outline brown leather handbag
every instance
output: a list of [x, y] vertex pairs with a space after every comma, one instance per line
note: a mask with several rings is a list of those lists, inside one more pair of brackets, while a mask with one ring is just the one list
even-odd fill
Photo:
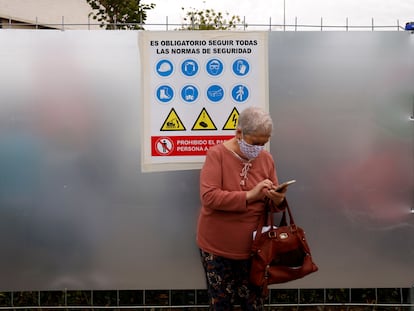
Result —
[[[266, 212], [255, 233], [252, 248], [252, 263], [250, 275], [250, 281], [255, 285], [263, 287], [263, 293], [266, 297], [268, 293], [268, 285], [287, 282], [301, 278], [311, 273], [316, 272], [318, 268], [313, 261], [310, 249], [306, 239], [304, 230], [296, 225], [287, 201], [285, 200], [286, 207], [283, 212], [279, 227], [273, 226], [275, 209], [271, 207], [271, 200], [266, 201]], [[289, 224], [287, 221], [287, 214], [289, 217]], [[264, 226], [267, 221], [269, 226]]]

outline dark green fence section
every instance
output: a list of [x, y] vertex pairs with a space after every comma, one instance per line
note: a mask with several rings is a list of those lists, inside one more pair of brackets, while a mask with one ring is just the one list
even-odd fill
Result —
[[[207, 310], [208, 299], [205, 290], [91, 290], [69, 291], [34, 291], [0, 292], [0, 310], [103, 310], [146, 309], [150, 310], [161, 309], [166, 310], [170, 309], [179, 310]], [[322, 310], [326, 311], [335, 310], [339, 311], [346, 310], [391, 310], [395, 311], [404, 310], [413, 310], [413, 289], [407, 288], [366, 288], [362, 289], [354, 288], [350, 289], [340, 288], [336, 289], [271, 289], [266, 310]]]

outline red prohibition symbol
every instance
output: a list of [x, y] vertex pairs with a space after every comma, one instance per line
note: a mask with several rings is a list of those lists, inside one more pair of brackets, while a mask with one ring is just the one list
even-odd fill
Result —
[[170, 138], [166, 137], [160, 137], [155, 143], [155, 148], [158, 154], [161, 155], [168, 155], [172, 153], [174, 148], [174, 146], [173, 142]]

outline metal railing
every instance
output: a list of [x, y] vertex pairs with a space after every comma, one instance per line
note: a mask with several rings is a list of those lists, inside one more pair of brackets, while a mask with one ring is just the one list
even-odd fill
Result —
[[[267, 23], [249, 23], [244, 17], [242, 22], [234, 25], [233, 31], [263, 30], [266, 31], [343, 31], [352, 31], [356, 30], [365, 31], [404, 31], [405, 27], [401, 25], [398, 19], [394, 25], [386, 25], [376, 24], [373, 17], [368, 25], [352, 25], [347, 17], [343, 24], [325, 24], [322, 16], [319, 24], [308, 24], [300, 23], [296, 16], [293, 24], [279, 23], [273, 23], [271, 16]], [[66, 23], [63, 15], [60, 23], [41, 23], [37, 16], [33, 22], [34, 23], [17, 21], [10, 19], [0, 19], [0, 28], [7, 29], [20, 29], [24, 28], [37, 29], [46, 29], [73, 30], [78, 29], [93, 30], [102, 29], [99, 23], [92, 23], [89, 17], [86, 23], [81, 22], [77, 23]], [[137, 28], [147, 30], [162, 30], [169, 31], [173, 30], [192, 29], [197, 30], [197, 24], [185, 23], [170, 23], [167, 16], [164, 23], [121, 23], [105, 24], [112, 30], [116, 30]], [[225, 24], [221, 26], [229, 26]]]
[[[1, 292], [0, 310], [32, 310], [53, 309], [74, 310], [107, 309], [111, 310], [132, 309], [161, 310], [204, 310], [208, 309], [205, 290], [147, 290], [127, 291], [132, 293], [128, 296], [124, 296], [121, 290], [104, 291], [104, 298], [101, 291], [86, 291], [19, 292]], [[335, 307], [350, 309], [357, 307], [374, 310], [378, 309], [401, 310], [414, 310], [414, 288], [395, 288], [391, 289], [339, 289], [333, 290], [327, 289], [299, 289], [283, 290], [271, 289], [270, 295], [265, 304], [267, 311], [276, 308], [289, 308], [289, 310], [298, 310], [302, 307], [331, 310]], [[51, 297], [51, 293], [55, 293], [55, 299], [49, 300], [44, 297]], [[355, 290], [359, 290], [361, 295], [356, 295]], [[8, 304], [3, 298], [8, 295]], [[60, 299], [56, 299], [56, 294], [60, 295]], [[198, 292], [203, 292], [199, 299]], [[339, 293], [341, 297], [333, 298]], [[79, 296], [74, 295], [74, 292], [79, 293]], [[130, 297], [137, 298], [135, 302]], [[180, 294], [177, 300], [176, 293]], [[71, 297], [76, 299], [68, 299]]]

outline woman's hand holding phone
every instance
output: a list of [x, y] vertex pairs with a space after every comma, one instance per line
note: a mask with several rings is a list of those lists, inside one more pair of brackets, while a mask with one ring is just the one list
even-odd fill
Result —
[[267, 195], [278, 207], [285, 199], [285, 194], [289, 185], [297, 181], [295, 180], [290, 180], [288, 181], [283, 183], [278, 185], [278, 186], [269, 190]]
[[272, 191], [279, 192], [284, 192], [286, 191], [288, 186], [296, 182], [296, 180], [290, 180], [288, 181], [287, 181], [281, 184], [279, 184], [276, 188], [272, 189]]

